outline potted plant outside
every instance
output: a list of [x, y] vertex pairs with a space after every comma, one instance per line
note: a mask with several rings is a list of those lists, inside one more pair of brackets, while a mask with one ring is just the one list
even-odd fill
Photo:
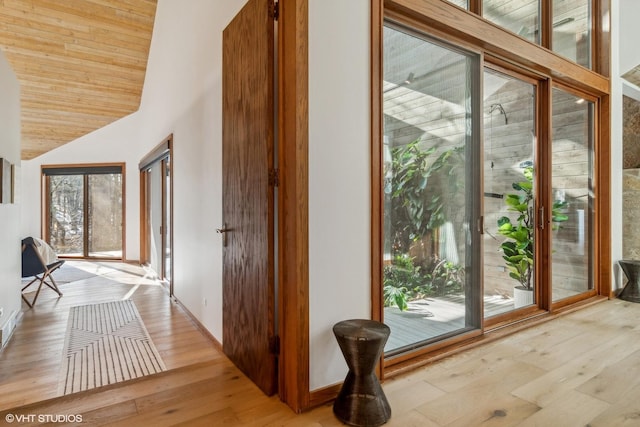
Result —
[[[518, 215], [514, 223], [508, 216], [503, 216], [498, 219], [498, 233], [507, 239], [499, 245], [509, 272], [509, 276], [518, 282], [514, 289], [515, 308], [527, 305], [533, 304], [533, 278], [534, 256], [534, 228], [533, 203], [534, 198], [533, 187], [533, 167], [531, 162], [524, 162], [523, 167], [524, 180], [512, 184], [513, 189], [518, 192], [505, 195], [505, 201], [508, 211], [514, 212]], [[559, 223], [568, 220], [568, 216], [562, 212], [566, 208], [567, 202], [555, 200], [552, 207], [552, 227], [557, 228]]]

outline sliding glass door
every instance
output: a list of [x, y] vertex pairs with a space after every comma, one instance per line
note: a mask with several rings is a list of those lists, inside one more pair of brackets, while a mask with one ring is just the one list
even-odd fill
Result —
[[123, 200], [124, 182], [121, 164], [112, 166], [43, 167], [43, 173], [46, 189], [46, 236], [50, 244], [59, 256], [87, 258], [104, 258], [123, 259]]
[[382, 319], [392, 330], [384, 351], [390, 363], [396, 363], [402, 353], [429, 348], [442, 341], [450, 343], [571, 303], [595, 294], [593, 272], [595, 103], [533, 74], [502, 64], [487, 62], [482, 70], [479, 56], [389, 22], [384, 27], [384, 55], [382, 93], [382, 211]]
[[594, 102], [559, 88], [554, 88], [552, 107], [552, 178], [554, 221], [552, 225], [552, 301], [556, 302], [594, 291], [593, 265], [594, 205], [594, 118], [595, 106]]
[[172, 177], [171, 156], [172, 136], [170, 136], [142, 159], [139, 165], [141, 185], [141, 199], [142, 203], [141, 220], [141, 262], [149, 267], [161, 281], [168, 286], [170, 294], [172, 291], [173, 250], [172, 215]]
[[84, 256], [85, 228], [85, 218], [84, 179], [83, 175], [52, 175], [47, 180], [48, 186], [49, 206], [47, 210], [49, 243], [60, 256]]
[[[402, 369], [411, 359], [429, 360], [487, 335], [494, 336], [556, 314], [611, 293], [607, 239], [610, 223], [606, 193], [610, 178], [609, 159], [608, 111], [611, 102], [605, 79], [595, 74], [606, 71], [609, 63], [593, 49], [599, 39], [605, 47], [609, 38], [596, 34], [607, 10], [602, 4], [589, 0], [455, 1], [426, 0], [412, 5], [385, 4], [372, 15], [374, 30], [379, 11], [383, 17], [382, 33], [374, 32], [371, 40], [383, 48], [372, 55], [372, 252], [372, 318], [388, 325], [392, 331], [384, 349], [383, 368]], [[450, 4], [468, 8], [468, 13]]]
[[484, 74], [484, 220], [483, 228], [484, 260], [483, 266], [484, 284], [484, 317], [495, 316], [536, 303], [536, 293], [535, 228], [537, 217], [534, 207], [537, 195], [535, 184], [536, 122], [536, 81], [492, 69], [486, 67]]
[[480, 156], [479, 113], [479, 57], [435, 40], [393, 25], [385, 25], [384, 32], [383, 128], [384, 134], [384, 267], [383, 271], [384, 319], [392, 330], [384, 354], [389, 356], [436, 341], [479, 329], [481, 320], [480, 241], [476, 224], [480, 215], [479, 178], [480, 166], [473, 160]]

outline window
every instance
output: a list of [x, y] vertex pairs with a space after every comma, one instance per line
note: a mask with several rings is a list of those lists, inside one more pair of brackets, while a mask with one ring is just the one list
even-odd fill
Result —
[[95, 166], [43, 166], [42, 172], [45, 184], [46, 199], [44, 219], [46, 238], [59, 256], [70, 257], [123, 259], [124, 179], [122, 165]]
[[[483, 226], [484, 260], [484, 317], [491, 317], [535, 303], [536, 265], [534, 243], [536, 217], [534, 209], [537, 192], [534, 182], [536, 155], [536, 93], [537, 87], [532, 81], [528, 81], [488, 68], [484, 72], [484, 222]], [[512, 261], [505, 260], [505, 256], [512, 256]]]
[[456, 5], [466, 9], [468, 8], [468, 0], [446, 0], [449, 2]]
[[[392, 370], [419, 355], [426, 361], [431, 353], [536, 316], [547, 316], [566, 306], [597, 296], [610, 295], [609, 254], [594, 250], [595, 242], [606, 242], [609, 230], [607, 197], [597, 197], [609, 183], [609, 165], [597, 158], [608, 159], [608, 117], [598, 106], [608, 104], [608, 79], [558, 57], [555, 53], [503, 31], [439, 0], [422, 0], [430, 6], [408, 13], [393, 2], [385, 2], [385, 23], [379, 35], [382, 43], [380, 67], [372, 66], [379, 85], [372, 110], [381, 112], [378, 124], [374, 115], [373, 199], [372, 308], [374, 318], [385, 322], [392, 331], [384, 351], [384, 367]], [[553, 3], [547, 1], [544, 15], [550, 23]], [[474, 6], [498, 6], [498, 1], [472, 2]], [[549, 26], [544, 42], [550, 45], [552, 32]], [[554, 25], [558, 31], [573, 20]]]
[[[538, 0], [482, 0], [482, 14], [484, 18], [499, 25], [532, 42], [549, 48], [576, 63], [588, 68], [592, 68], [592, 46], [593, 0], [551, 0], [551, 15], [550, 28], [542, 19], [542, 9], [549, 4]], [[550, 41], [543, 35], [544, 30], [550, 35]]]
[[592, 55], [591, 50], [592, 42], [591, 38], [592, 33], [591, 29], [592, 25], [591, 0], [553, 0], [553, 9], [552, 13], [553, 19], [553, 33], [552, 46], [554, 51], [583, 66], [589, 68], [592, 66]]
[[484, 18], [497, 24], [534, 43], [540, 43], [540, 0], [482, 0], [483, 9], [482, 13]]

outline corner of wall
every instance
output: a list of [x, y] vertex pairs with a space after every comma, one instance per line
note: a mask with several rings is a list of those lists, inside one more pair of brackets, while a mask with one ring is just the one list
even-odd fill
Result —
[[[15, 320], [21, 311], [21, 271], [20, 248], [20, 205], [12, 200], [5, 200], [0, 206], [0, 241], [4, 247], [0, 258], [0, 327], [3, 331], [1, 341], [4, 346], [15, 325]], [[0, 114], [0, 157], [12, 164], [12, 169], [4, 171], [12, 174], [16, 172], [15, 167], [21, 165], [20, 154], [20, 87], [16, 76], [2, 52], [0, 51]], [[14, 179], [10, 178], [6, 190], [10, 191], [15, 186], [15, 194], [21, 190]]]

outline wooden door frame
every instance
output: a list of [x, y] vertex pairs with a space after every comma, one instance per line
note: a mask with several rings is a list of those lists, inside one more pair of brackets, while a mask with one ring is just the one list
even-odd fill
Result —
[[309, 137], [308, 124], [308, 0], [279, 0], [279, 10], [277, 43], [278, 57], [277, 87], [278, 93], [278, 162], [280, 173], [280, 182], [278, 190], [278, 318], [278, 332], [280, 337], [279, 374], [279, 398], [298, 413], [311, 406], [309, 366], [309, 259], [308, 236], [308, 146]]
[[[222, 215], [224, 230], [218, 230], [222, 235], [223, 250], [222, 317], [223, 353], [268, 396], [278, 393], [278, 358], [276, 333], [275, 244], [275, 186], [278, 181], [274, 178], [275, 130], [275, 29], [274, 0], [249, 0], [222, 31]], [[246, 28], [256, 29], [247, 35]]]

